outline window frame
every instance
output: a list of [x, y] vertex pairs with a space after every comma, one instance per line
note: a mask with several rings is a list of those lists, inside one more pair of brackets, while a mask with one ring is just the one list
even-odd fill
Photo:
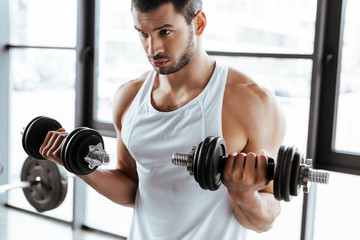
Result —
[[328, 1], [324, 48], [323, 67], [323, 75], [321, 83], [320, 105], [319, 122], [318, 135], [316, 161], [316, 167], [337, 172], [360, 175], [360, 154], [337, 150], [335, 148], [336, 125], [338, 104], [338, 98], [340, 83], [340, 70], [342, 51], [342, 46], [345, 17], [345, 7], [346, 1], [341, 0], [337, 1]]

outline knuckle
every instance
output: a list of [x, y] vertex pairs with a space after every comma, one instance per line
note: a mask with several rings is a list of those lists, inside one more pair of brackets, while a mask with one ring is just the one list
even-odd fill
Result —
[[235, 160], [239, 161], [237, 160], [243, 160], [246, 156], [246, 154], [244, 153], [240, 153], [235, 156]]

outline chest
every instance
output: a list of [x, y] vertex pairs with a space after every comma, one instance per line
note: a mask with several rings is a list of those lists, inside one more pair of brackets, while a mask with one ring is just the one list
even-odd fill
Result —
[[173, 111], [180, 108], [184, 106], [193, 100], [201, 93], [201, 89], [188, 91], [183, 90], [175, 93], [176, 92], [168, 92], [158, 88], [153, 90], [151, 98], [151, 103], [153, 107], [159, 111], [164, 112], [168, 112]]

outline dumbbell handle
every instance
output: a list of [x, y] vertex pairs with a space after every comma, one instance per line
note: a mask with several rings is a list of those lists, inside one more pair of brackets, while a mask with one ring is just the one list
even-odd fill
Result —
[[[176, 153], [172, 155], [172, 162], [174, 165], [181, 166], [188, 166], [190, 159], [190, 154]], [[275, 166], [275, 162], [274, 159], [270, 158], [268, 158], [267, 174], [266, 175], [267, 180], [270, 181], [274, 179]], [[228, 157], [227, 156], [223, 156], [218, 168], [218, 173], [222, 173], [223, 170], [225, 166], [226, 161]]]

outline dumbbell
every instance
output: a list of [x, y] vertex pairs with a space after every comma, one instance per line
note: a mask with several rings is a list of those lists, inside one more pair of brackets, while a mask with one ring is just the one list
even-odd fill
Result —
[[[110, 158], [104, 149], [104, 142], [102, 136], [94, 129], [83, 127], [79, 127], [70, 133], [65, 139], [61, 148], [61, 159], [64, 166], [68, 171], [78, 175], [85, 175], [91, 173], [99, 166], [106, 165], [110, 162]], [[40, 147], [44, 141], [46, 136], [49, 131], [55, 131], [62, 127], [60, 123], [54, 119], [44, 116], [40, 116], [33, 119], [22, 131], [22, 144], [26, 153], [36, 159], [43, 160], [44, 158], [39, 152]]]
[[[310, 183], [317, 183], [328, 184], [329, 180], [329, 173], [325, 171], [313, 169], [311, 159], [306, 160], [303, 154], [299, 152], [295, 146], [288, 146], [282, 145], [279, 149], [276, 164], [273, 159], [269, 158], [266, 177], [268, 181], [274, 180], [274, 195], [277, 200], [291, 201], [292, 196], [298, 196], [302, 186], [304, 192], [308, 192]], [[212, 137], [208, 137], [196, 147], [194, 146], [188, 154], [176, 153], [172, 156], [172, 164], [180, 166], [186, 166], [188, 171], [199, 184], [202, 189], [215, 191], [221, 186], [221, 174], [224, 168], [227, 156], [226, 145], [225, 140], [220, 137]]]
[[30, 156], [26, 158], [23, 164], [21, 172], [21, 182], [2, 185], [0, 185], [0, 194], [13, 189], [22, 188], [25, 196], [28, 201], [37, 211], [42, 212], [54, 209], [62, 204], [67, 194], [68, 182], [67, 174], [65, 170], [56, 164], [50, 161], [45, 161], [37, 160]]

